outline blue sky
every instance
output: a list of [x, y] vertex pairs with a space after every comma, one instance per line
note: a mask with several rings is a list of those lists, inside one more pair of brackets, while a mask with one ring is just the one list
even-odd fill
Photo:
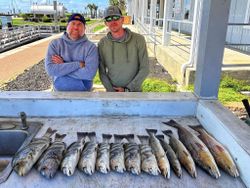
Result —
[[[53, 3], [53, 0], [0, 0], [0, 13], [5, 13], [10, 12], [11, 8], [13, 10], [12, 6], [13, 7], [17, 10], [18, 10], [17, 13], [20, 9], [23, 12], [30, 12], [30, 7], [32, 3], [36, 3], [40, 4], [48, 2]], [[97, 5], [100, 9], [104, 9], [108, 4], [109, 1], [107, 0], [56, 0], [60, 3], [64, 4], [65, 8], [66, 7], [69, 12], [84, 12], [86, 11], [85, 8], [89, 3], [93, 3]]]

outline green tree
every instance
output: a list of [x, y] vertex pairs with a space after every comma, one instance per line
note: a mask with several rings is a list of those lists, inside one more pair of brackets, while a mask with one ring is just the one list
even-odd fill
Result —
[[97, 14], [98, 6], [97, 6], [94, 4], [92, 4], [92, 7], [94, 11], [94, 17], [97, 18]]
[[109, 4], [111, 5], [118, 6], [121, 10], [123, 14], [125, 14], [126, 8], [126, 4], [125, 0], [109, 0]]
[[90, 11], [91, 18], [93, 18], [93, 4], [88, 4], [87, 7]]

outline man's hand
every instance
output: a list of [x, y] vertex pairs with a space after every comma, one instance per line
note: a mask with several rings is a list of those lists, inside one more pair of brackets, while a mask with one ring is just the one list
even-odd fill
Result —
[[58, 55], [52, 55], [52, 58], [51, 59], [53, 63], [58, 64], [63, 64], [64, 62], [63, 58]]
[[124, 92], [126, 90], [122, 87], [113, 87], [116, 92]]
[[80, 61], [80, 66], [81, 68], [85, 67], [85, 62], [84, 61]]

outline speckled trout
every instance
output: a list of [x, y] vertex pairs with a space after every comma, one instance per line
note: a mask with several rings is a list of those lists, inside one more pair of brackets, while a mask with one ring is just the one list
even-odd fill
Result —
[[82, 134], [77, 133], [77, 141], [72, 143], [67, 149], [66, 153], [63, 160], [61, 164], [61, 170], [63, 173], [64, 174], [68, 176], [72, 176], [74, 173], [75, 169], [77, 165], [82, 151], [84, 146], [85, 142], [84, 138], [80, 135]]
[[195, 178], [197, 177], [197, 173], [195, 164], [193, 159], [190, 153], [189, 152], [180, 140], [176, 138], [173, 134], [171, 130], [165, 130], [167, 131], [162, 131], [165, 135], [169, 136], [169, 144], [174, 151], [176, 155], [180, 162], [191, 176], [191, 177]]
[[221, 143], [220, 143], [213, 137], [200, 125], [200, 126], [190, 127], [192, 128], [200, 134], [198, 136], [206, 145], [207, 146], [214, 157], [216, 162], [218, 165], [220, 167], [229, 174], [234, 177], [238, 177], [239, 175], [239, 173], [235, 164], [230, 154]]
[[153, 154], [151, 146], [149, 144], [149, 136], [139, 135], [138, 136], [138, 137], [141, 143], [139, 146], [140, 146], [141, 162], [141, 170], [151, 175], [156, 175], [160, 174], [160, 169], [158, 167], [157, 161], [155, 155]]
[[22, 148], [17, 152], [13, 158], [12, 162], [12, 166], [16, 173], [21, 176], [25, 176], [31, 169], [45, 150], [49, 147], [51, 140], [50, 136], [51, 137], [57, 130], [53, 130], [50, 128], [48, 128], [45, 134], [40, 138], [35, 138], [27, 145]]
[[63, 158], [64, 153], [66, 149], [66, 144], [63, 142], [62, 141], [66, 134], [61, 134], [63, 135], [57, 134], [56, 133], [54, 142], [51, 145], [42, 155], [38, 161], [37, 166], [37, 168], [41, 175], [49, 179], [54, 177], [58, 169]]
[[182, 176], [182, 170], [181, 165], [175, 153], [171, 147], [164, 138], [164, 136], [162, 135], [157, 135], [158, 140], [159, 139], [162, 146], [165, 152], [170, 163], [170, 165], [177, 176], [177, 177], [181, 178]]
[[97, 147], [98, 145], [96, 141], [96, 133], [95, 132], [91, 132], [87, 133], [81, 133], [86, 135], [89, 139], [89, 141], [85, 142], [85, 145], [80, 157], [78, 164], [78, 168], [86, 174], [91, 175], [95, 172], [95, 166], [97, 154]]
[[114, 143], [111, 143], [110, 148], [110, 165], [111, 169], [117, 172], [122, 173], [127, 169], [125, 169], [124, 156], [124, 150], [122, 140], [125, 137], [122, 135], [116, 135], [115, 133], [114, 138]]
[[141, 172], [141, 164], [140, 149], [139, 145], [134, 141], [134, 135], [132, 134], [127, 134], [129, 135], [125, 135], [125, 137], [128, 141], [129, 142], [124, 144], [125, 158], [125, 164], [126, 170], [132, 173], [132, 174], [139, 175]]
[[149, 138], [149, 144], [151, 145], [153, 153], [155, 154], [159, 169], [161, 170], [161, 173], [164, 177], [169, 179], [170, 177], [170, 166], [169, 161], [164, 150], [161, 145], [160, 141], [156, 138], [155, 133], [156, 135], [157, 130], [151, 129], [146, 129], [150, 137]]
[[209, 150], [203, 142], [193, 133], [183, 126], [179, 124], [173, 120], [171, 120], [167, 122], [163, 122], [163, 123], [176, 128], [178, 129], [179, 138], [188, 149], [196, 163], [202, 167], [204, 169], [212, 176], [217, 179], [218, 178], [220, 177], [220, 173], [216, 163], [212, 155]]
[[110, 146], [109, 142], [112, 137], [112, 135], [106, 134], [102, 134], [103, 141], [102, 142], [98, 144], [97, 154], [96, 165], [96, 170], [106, 174], [109, 170], [110, 172]]

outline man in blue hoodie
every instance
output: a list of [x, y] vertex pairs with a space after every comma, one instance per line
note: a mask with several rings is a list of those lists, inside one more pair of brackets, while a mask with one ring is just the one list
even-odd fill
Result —
[[67, 29], [63, 36], [59, 38], [52, 41], [49, 45], [47, 54], [45, 60], [45, 68], [47, 72], [53, 79], [53, 86], [56, 91], [90, 91], [92, 87], [93, 83], [93, 79], [96, 74], [98, 67], [98, 51], [96, 45], [88, 40], [85, 34], [85, 26], [86, 22], [84, 18], [81, 14], [72, 14], [68, 21]]

